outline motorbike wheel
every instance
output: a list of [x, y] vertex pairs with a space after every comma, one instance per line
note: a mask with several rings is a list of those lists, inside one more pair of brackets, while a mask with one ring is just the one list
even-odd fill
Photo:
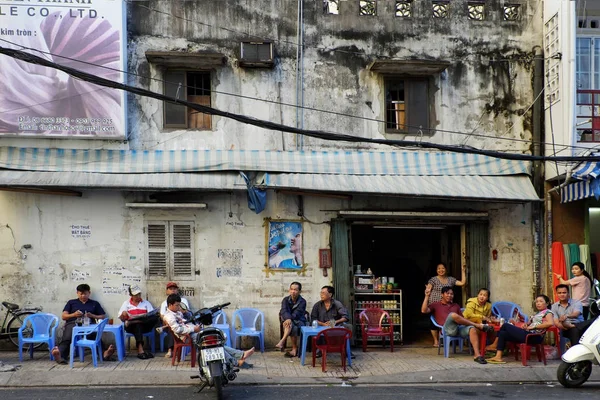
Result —
[[592, 370], [592, 362], [588, 360], [589, 361], [582, 361], [574, 363], [569, 363], [562, 361], [557, 370], [557, 379], [565, 388], [574, 388], [580, 386], [587, 381], [591, 374]]
[[215, 389], [217, 396], [217, 400], [223, 400], [223, 366], [221, 362], [214, 362], [209, 365], [212, 382], [212, 385]]

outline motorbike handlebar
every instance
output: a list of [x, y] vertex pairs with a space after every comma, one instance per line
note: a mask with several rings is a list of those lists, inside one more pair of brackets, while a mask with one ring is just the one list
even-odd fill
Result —
[[228, 302], [227, 303], [219, 304], [221, 305], [216, 305], [210, 308], [211, 313], [214, 313], [230, 305], [232, 303]]

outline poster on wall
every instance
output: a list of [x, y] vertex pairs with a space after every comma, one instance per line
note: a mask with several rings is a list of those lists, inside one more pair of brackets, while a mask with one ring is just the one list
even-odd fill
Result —
[[[72, 77], [57, 69], [26, 63], [4, 55], [0, 56], [0, 136], [72, 138], [109, 138], [122, 139], [126, 138], [125, 117], [125, 92], [104, 87]], [[83, 71], [113, 81], [124, 82], [126, 38], [124, 4], [123, 0], [92, 0], [70, 1], [21, 0], [0, 2], [0, 46], [30, 53], [61, 65]]]
[[305, 265], [303, 255], [303, 227], [301, 221], [279, 220], [266, 219], [267, 241], [267, 270], [272, 272], [277, 271], [304, 271]]

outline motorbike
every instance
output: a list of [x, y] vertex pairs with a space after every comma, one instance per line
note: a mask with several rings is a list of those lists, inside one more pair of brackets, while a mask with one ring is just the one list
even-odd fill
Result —
[[239, 371], [237, 364], [233, 365], [227, 362], [224, 347], [227, 339], [224, 333], [217, 328], [209, 326], [213, 321], [213, 315], [230, 304], [229, 302], [209, 308], [204, 308], [197, 311], [192, 315], [192, 320], [195, 324], [203, 326], [196, 336], [195, 344], [197, 351], [197, 358], [199, 369], [199, 374], [190, 377], [193, 379], [201, 379], [201, 385], [198, 392], [202, 391], [206, 387], [214, 388], [218, 399], [221, 400], [223, 396], [223, 387], [236, 378]]
[[559, 382], [566, 388], [573, 388], [578, 387], [587, 381], [591, 374], [593, 364], [600, 365], [600, 317], [600, 298], [590, 300], [590, 313], [595, 320], [587, 329], [582, 336], [579, 342], [567, 350], [562, 356], [562, 360], [557, 371], [557, 377]]

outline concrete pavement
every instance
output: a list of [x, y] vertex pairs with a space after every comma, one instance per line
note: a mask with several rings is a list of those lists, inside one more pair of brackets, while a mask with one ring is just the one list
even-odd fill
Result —
[[[319, 359], [314, 369], [311, 364], [310, 352], [307, 356], [307, 365], [302, 366], [298, 358], [286, 359], [280, 351], [269, 351], [254, 354], [249, 361], [254, 367], [250, 369], [242, 369], [233, 384], [283, 385], [288, 384], [340, 384], [344, 379], [356, 384], [416, 384], [449, 383], [535, 383], [556, 382], [556, 370], [560, 361], [549, 359], [547, 367], [534, 358], [526, 368], [512, 357], [506, 357], [507, 365], [478, 365], [468, 353], [452, 354], [450, 358], [445, 358], [432, 348], [397, 346], [395, 353], [375, 347], [364, 353], [359, 349], [353, 349], [356, 358], [346, 372], [342, 371], [339, 355], [331, 355], [328, 359], [327, 372], [321, 372]], [[131, 352], [124, 362], [104, 362], [95, 369], [91, 362], [91, 357], [88, 353], [83, 363], [75, 362], [73, 368], [50, 361], [47, 352], [36, 352], [32, 361], [28, 358], [19, 363], [17, 352], [0, 352], [0, 361], [20, 367], [16, 372], [0, 372], [0, 386], [12, 387], [81, 386], [108, 385], [112, 386], [189, 385], [199, 382], [189, 377], [197, 373], [197, 368], [191, 368], [189, 357], [178, 365], [171, 367], [171, 360], [164, 358], [164, 353], [157, 353], [155, 359], [139, 360]], [[600, 367], [595, 367], [590, 381], [600, 382]]]

